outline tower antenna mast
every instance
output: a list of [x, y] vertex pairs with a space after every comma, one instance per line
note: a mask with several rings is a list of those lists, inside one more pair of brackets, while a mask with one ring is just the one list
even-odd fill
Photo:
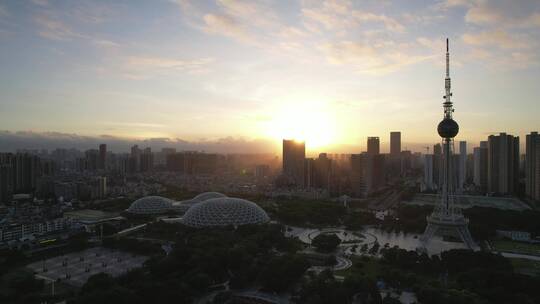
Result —
[[449, 70], [449, 43], [447, 37], [446, 42], [446, 64], [445, 93], [443, 105], [444, 113], [443, 119], [438, 125], [437, 130], [442, 140], [444, 155], [441, 163], [442, 167], [442, 186], [439, 192], [439, 200], [433, 211], [433, 213], [426, 218], [427, 222], [427, 227], [421, 239], [424, 247], [436, 233], [445, 234], [451, 232], [460, 236], [461, 240], [471, 249], [477, 248], [473, 240], [468, 229], [468, 219], [463, 216], [460, 208], [456, 206], [455, 195], [455, 186], [453, 162], [452, 160], [454, 137], [459, 133], [459, 126], [452, 116], [454, 111], [451, 99], [452, 95], [451, 90], [451, 82]]

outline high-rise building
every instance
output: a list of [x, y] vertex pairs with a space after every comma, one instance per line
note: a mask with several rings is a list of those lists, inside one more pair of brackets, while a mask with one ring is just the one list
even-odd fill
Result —
[[473, 152], [474, 164], [473, 181], [476, 186], [480, 192], [485, 193], [487, 189], [488, 160], [488, 148], [487, 141], [481, 141], [479, 147], [475, 147]]
[[401, 154], [400, 159], [400, 168], [401, 176], [405, 176], [409, 174], [410, 174], [412, 168], [413, 158], [412, 152], [408, 150], [404, 150], [399, 154]]
[[385, 164], [385, 155], [381, 154], [371, 154], [367, 153], [369, 154], [364, 154], [365, 156], [363, 160], [363, 171], [365, 190], [368, 195], [381, 189], [381, 188], [385, 183], [385, 176], [384, 172]]
[[216, 172], [218, 163], [218, 155], [191, 151], [185, 151], [167, 155], [166, 166], [167, 170], [179, 172], [190, 175], [207, 174], [213, 174]]
[[103, 170], [107, 169], [106, 168], [107, 150], [107, 145], [105, 144], [100, 144], [99, 147], [99, 154], [98, 165], [98, 169]]
[[13, 161], [14, 187], [14, 193], [30, 193], [34, 191], [36, 187], [37, 183], [37, 179], [39, 176], [41, 171], [40, 162], [40, 158], [37, 156], [25, 153], [18, 153], [14, 155]]
[[397, 131], [393, 131], [395, 132], [390, 132], [390, 154], [394, 156], [399, 156], [401, 152], [401, 132]]
[[305, 142], [283, 139], [283, 174], [287, 176], [292, 179], [297, 187], [303, 188], [305, 184]]
[[260, 180], [268, 177], [271, 173], [271, 169], [269, 165], [265, 164], [260, 164], [255, 166], [255, 177]]
[[503, 194], [512, 194], [516, 192], [518, 187], [519, 169], [519, 138], [505, 133], [500, 133], [500, 135], [492, 135], [488, 137], [488, 192]]
[[168, 156], [176, 153], [176, 149], [174, 148], [162, 148], [160, 152], [154, 154], [154, 164], [157, 165], [166, 165], [167, 159]]
[[184, 154], [182, 153], [171, 153], [167, 155], [166, 160], [166, 167], [168, 171], [184, 172]]
[[316, 188], [330, 190], [330, 183], [332, 164], [332, 160], [328, 158], [327, 153], [320, 153], [318, 158], [314, 160], [315, 177], [314, 180]]
[[526, 195], [530, 198], [536, 200], [540, 200], [540, 135], [536, 132], [532, 132], [526, 136], [526, 158], [525, 162], [526, 184]]
[[433, 154], [437, 155], [441, 155], [442, 153], [442, 147], [440, 143], [438, 143], [433, 146]]
[[131, 149], [129, 171], [133, 173], [134, 172], [139, 172], [141, 168], [140, 163], [141, 165], [141, 149], [139, 149], [138, 145], [134, 145]]
[[367, 140], [367, 153], [370, 155], [376, 155], [380, 153], [380, 144], [379, 137], [368, 137]]
[[430, 154], [426, 154], [428, 155], [424, 155], [424, 184], [425, 190], [432, 190], [436, 189], [436, 187], [434, 181], [433, 171], [434, 167], [433, 165], [434, 159], [434, 155]]
[[312, 188], [329, 190], [330, 185], [330, 181], [331, 167], [332, 160], [328, 158], [326, 153], [321, 153], [317, 159], [307, 158], [305, 164], [305, 188]]
[[458, 177], [458, 192], [463, 192], [465, 183], [466, 181], [466, 175], [467, 169], [466, 165], [467, 157], [467, 145], [466, 141], [460, 141], [459, 144], [459, 149], [460, 151], [459, 156]]
[[366, 188], [365, 185], [364, 168], [366, 165], [367, 152], [362, 154], [352, 154], [350, 159], [351, 163], [351, 177], [350, 177], [352, 193], [354, 197], [360, 197], [362, 198], [367, 196]]
[[304, 164], [304, 187], [309, 189], [318, 187], [316, 185], [316, 177], [315, 160], [312, 158], [306, 158]]
[[152, 171], [154, 166], [153, 159], [153, 154], [150, 147], [146, 147], [148, 148], [145, 148], [140, 156], [140, 168], [141, 172], [145, 172]]
[[85, 161], [86, 167], [84, 170], [94, 171], [98, 169], [99, 155], [99, 151], [95, 149], [92, 149], [85, 151]]
[[100, 177], [96, 177], [92, 184], [92, 186], [91, 190], [92, 194], [91, 193], [92, 198], [102, 199], [106, 197], [107, 195], [107, 178], [103, 176], [98, 176]]
[[13, 160], [12, 162], [13, 155], [10, 153], [0, 153], [0, 203], [6, 203], [10, 201], [12, 197], [14, 191], [13, 176]]

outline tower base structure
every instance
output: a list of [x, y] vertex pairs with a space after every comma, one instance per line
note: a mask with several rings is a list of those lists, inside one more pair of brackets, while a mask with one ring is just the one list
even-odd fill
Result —
[[461, 214], [440, 214], [435, 211], [433, 214], [427, 217], [427, 226], [421, 240], [424, 247], [428, 244], [431, 239], [436, 235], [451, 236], [458, 236], [469, 249], [474, 250], [478, 248], [471, 235], [468, 228], [468, 219]]

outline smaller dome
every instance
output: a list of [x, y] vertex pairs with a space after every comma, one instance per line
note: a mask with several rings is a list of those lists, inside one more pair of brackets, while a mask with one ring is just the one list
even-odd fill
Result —
[[443, 138], [453, 138], [458, 134], [459, 130], [459, 126], [456, 121], [450, 118], [444, 118], [439, 124], [437, 128], [438, 134]]
[[205, 192], [200, 194], [199, 194], [192, 199], [192, 200], [201, 202], [204, 201], [211, 199], [218, 198], [223, 198], [228, 196], [218, 192]]
[[135, 200], [126, 211], [133, 214], [146, 215], [162, 214], [172, 209], [172, 200], [159, 196], [147, 196], [142, 198]]

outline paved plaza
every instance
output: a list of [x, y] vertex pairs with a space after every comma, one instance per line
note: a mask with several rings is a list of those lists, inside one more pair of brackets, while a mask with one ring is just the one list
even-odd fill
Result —
[[68, 284], [76, 286], [81, 286], [87, 281], [90, 276], [100, 273], [106, 273], [114, 277], [118, 276], [132, 269], [141, 267], [148, 257], [100, 247], [95, 247], [83, 251], [71, 253], [40, 261], [27, 265], [28, 268], [32, 269], [39, 278], [44, 278], [51, 281], [61, 281]]

